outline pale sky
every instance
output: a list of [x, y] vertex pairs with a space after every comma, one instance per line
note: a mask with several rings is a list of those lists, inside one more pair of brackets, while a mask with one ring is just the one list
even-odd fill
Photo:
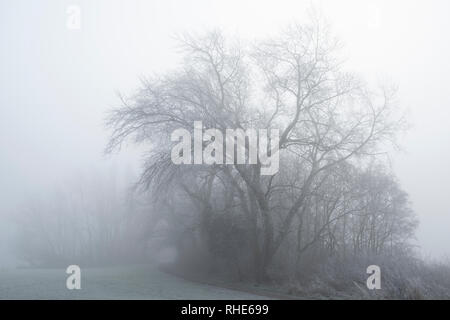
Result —
[[[136, 150], [126, 149], [119, 155], [105, 159], [102, 153], [107, 137], [103, 124], [104, 112], [119, 103], [114, 91], [129, 93], [138, 86], [139, 76], [163, 71], [175, 66], [178, 58], [173, 35], [178, 32], [188, 31], [199, 32], [218, 27], [246, 38], [261, 37], [272, 34], [292, 21], [302, 22], [311, 3], [323, 11], [333, 25], [334, 31], [344, 43], [349, 66], [371, 80], [387, 77], [399, 86], [399, 102], [409, 109], [412, 130], [401, 140], [404, 152], [393, 155], [393, 165], [403, 187], [408, 193], [421, 222], [418, 232], [418, 239], [424, 255], [436, 258], [450, 256], [450, 204], [448, 200], [450, 180], [450, 126], [446, 123], [450, 118], [450, 21], [448, 17], [450, 2], [446, 0], [427, 0], [363, 1], [359, 0], [287, 1], [215, 1], [89, 0], [83, 1], [39, 0], [0, 0], [0, 197], [0, 233], [7, 228], [8, 217], [30, 193], [45, 190], [74, 172], [86, 172], [106, 167], [138, 167], [139, 163]], [[81, 30], [70, 30], [66, 27], [67, 7], [73, 4], [81, 8]]]

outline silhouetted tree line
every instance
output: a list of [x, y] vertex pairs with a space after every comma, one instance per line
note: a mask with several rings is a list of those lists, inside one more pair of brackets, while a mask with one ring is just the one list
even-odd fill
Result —
[[[395, 87], [384, 85], [373, 88], [356, 75], [345, 71], [345, 64], [340, 55], [340, 44], [332, 34], [327, 23], [313, 16], [309, 23], [290, 26], [273, 38], [251, 42], [227, 38], [218, 30], [202, 36], [183, 35], [179, 37], [180, 49], [185, 56], [181, 65], [170, 72], [144, 79], [141, 88], [131, 97], [121, 97], [123, 105], [112, 110], [108, 117], [108, 124], [113, 132], [106, 151], [116, 150], [128, 139], [149, 148], [140, 181], [141, 186], [151, 194], [164, 227], [160, 228], [167, 244], [177, 248], [179, 264], [220, 272], [225, 271], [241, 278], [253, 278], [260, 281], [280, 273], [299, 276], [310, 266], [333, 256], [345, 261], [359, 255], [384, 255], [411, 254], [410, 242], [417, 224], [407, 196], [386, 164], [386, 151], [395, 141], [396, 133], [404, 128], [403, 117], [396, 103]], [[267, 176], [261, 174], [262, 163], [250, 164], [176, 165], [171, 161], [171, 132], [180, 128], [193, 132], [193, 121], [202, 121], [205, 130], [216, 129], [224, 133], [226, 129], [279, 129], [280, 168], [277, 173]]]

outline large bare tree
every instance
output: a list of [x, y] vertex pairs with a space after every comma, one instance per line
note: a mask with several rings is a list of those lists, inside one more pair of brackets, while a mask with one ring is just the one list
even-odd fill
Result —
[[[171, 187], [186, 194], [199, 211], [200, 225], [207, 239], [219, 197], [224, 203], [221, 212], [238, 208], [245, 221], [256, 277], [260, 280], [266, 277], [267, 270], [288, 235], [294, 230], [299, 230], [319, 198], [317, 192], [346, 166], [363, 165], [365, 160], [382, 152], [387, 142], [392, 142], [402, 125], [395, 103], [395, 89], [385, 86], [373, 90], [354, 74], [346, 72], [340, 54], [340, 45], [331, 33], [328, 25], [319, 18], [312, 18], [309, 23], [291, 25], [275, 37], [253, 43], [227, 38], [218, 30], [202, 36], [183, 35], [179, 40], [184, 57], [183, 63], [177, 68], [165, 74], [143, 80], [141, 89], [135, 96], [122, 98], [123, 106], [111, 111], [108, 120], [112, 135], [107, 148], [108, 152], [120, 147], [127, 138], [148, 146], [148, 153], [140, 183], [155, 190], [167, 190]], [[217, 129], [223, 132], [227, 129], [277, 129], [281, 132], [279, 145], [281, 164], [279, 172], [265, 177], [261, 172], [263, 165], [259, 158], [257, 164], [174, 165], [170, 159], [172, 144], [170, 136], [173, 131], [180, 128], [192, 131], [194, 121], [202, 121], [204, 129]], [[348, 206], [351, 198], [336, 194], [321, 195], [320, 200], [329, 203], [323, 222], [306, 243], [307, 247], [327, 235], [332, 236], [331, 228], [336, 220], [348, 215], [359, 207], [344, 208], [344, 201]], [[298, 238], [298, 252], [303, 250], [305, 237], [302, 233]], [[315, 207], [324, 213], [322, 203]]]

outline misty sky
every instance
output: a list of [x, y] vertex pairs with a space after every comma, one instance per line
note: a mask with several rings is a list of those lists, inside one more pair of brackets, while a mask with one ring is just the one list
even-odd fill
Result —
[[[140, 76], [163, 71], [176, 65], [178, 58], [173, 34], [185, 31], [199, 32], [218, 27], [246, 38], [261, 37], [272, 34], [290, 22], [304, 20], [310, 3], [323, 11], [344, 43], [349, 67], [371, 80], [388, 78], [399, 86], [399, 101], [408, 109], [412, 128], [401, 140], [404, 151], [393, 155], [392, 164], [403, 187], [409, 194], [421, 222], [417, 237], [425, 255], [438, 258], [450, 255], [450, 203], [448, 198], [450, 181], [450, 127], [447, 122], [450, 118], [450, 21], [448, 17], [450, 4], [449, 0], [407, 1], [363, 1], [359, 0], [301, 1], [187, 1], [89, 0], [83, 1], [39, 0], [0, 0], [0, 239], [2, 250], [8, 250], [9, 219], [25, 199], [31, 195], [51, 190], [56, 184], [80, 173], [87, 174], [107, 168], [139, 167], [138, 150], [126, 148], [118, 155], [105, 158], [103, 151], [108, 135], [103, 125], [105, 112], [119, 103], [115, 92], [131, 93], [138, 85]], [[66, 9], [69, 4], [78, 4], [82, 11], [82, 30], [66, 29]]]

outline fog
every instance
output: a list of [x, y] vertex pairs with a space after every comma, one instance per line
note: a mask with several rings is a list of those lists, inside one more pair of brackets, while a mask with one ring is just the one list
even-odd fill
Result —
[[[450, 3], [445, 0], [418, 1], [362, 1], [354, 0], [332, 1], [198, 1], [142, 1], [138, 0], [54, 1], [0, 0], [0, 196], [0, 265], [12, 265], [17, 259], [12, 243], [14, 236], [14, 216], [30, 197], [49, 194], [58, 186], [78, 176], [107, 175], [112, 171], [137, 177], [141, 173], [142, 149], [131, 144], [108, 156], [104, 154], [110, 133], [105, 127], [106, 112], [121, 104], [116, 92], [132, 95], [139, 86], [141, 77], [167, 71], [180, 63], [180, 57], [175, 36], [186, 31], [199, 33], [216, 28], [245, 39], [256, 39], [274, 34], [292, 20], [302, 23], [311, 4], [324, 14], [343, 43], [347, 67], [375, 83], [381, 79], [388, 79], [399, 86], [398, 101], [407, 111], [411, 127], [400, 139], [401, 150], [391, 152], [389, 161], [403, 188], [410, 196], [412, 207], [420, 221], [416, 242], [427, 259], [442, 259], [450, 256], [450, 203], [447, 198], [450, 181], [450, 127], [447, 122], [450, 117], [450, 43], [448, 39]], [[81, 30], [72, 30], [66, 27], [67, 7], [74, 4], [81, 8]]]

